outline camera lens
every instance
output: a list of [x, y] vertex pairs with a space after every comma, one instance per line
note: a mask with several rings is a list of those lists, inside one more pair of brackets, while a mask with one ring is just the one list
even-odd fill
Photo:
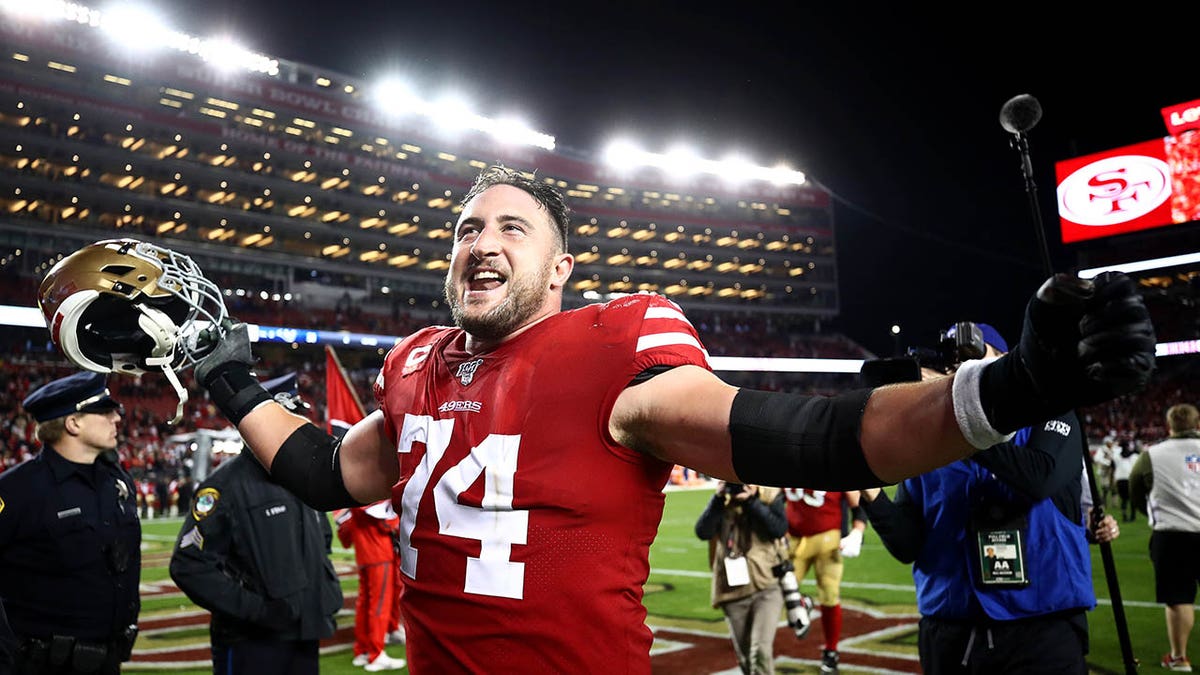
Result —
[[810, 611], [812, 607], [812, 600], [799, 592], [797, 581], [793, 572], [788, 571], [780, 581], [783, 592], [788, 624], [793, 630], [798, 638], [804, 638], [811, 627], [811, 620]]
[[789, 560], [772, 567], [772, 571], [779, 580], [784, 599], [788, 623], [798, 638], [805, 638], [811, 626], [811, 617], [810, 612], [813, 606], [811, 598], [800, 593], [797, 579], [794, 574], [794, 567]]

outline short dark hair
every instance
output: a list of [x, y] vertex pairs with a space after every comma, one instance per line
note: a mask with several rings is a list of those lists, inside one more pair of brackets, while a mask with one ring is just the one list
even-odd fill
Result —
[[525, 191], [550, 214], [558, 229], [563, 252], [567, 252], [570, 210], [560, 192], [552, 185], [527, 176], [521, 171], [509, 168], [501, 164], [497, 164], [488, 167], [481, 172], [470, 189], [459, 203], [464, 207], [473, 199], [485, 190], [498, 185], [509, 185]]

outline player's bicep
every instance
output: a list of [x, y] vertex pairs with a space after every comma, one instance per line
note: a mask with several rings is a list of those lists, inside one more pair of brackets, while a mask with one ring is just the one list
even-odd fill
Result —
[[338, 452], [344, 485], [351, 496], [361, 503], [366, 504], [390, 497], [392, 486], [399, 480], [399, 466], [395, 444], [387, 433], [383, 412], [377, 410], [351, 427], [343, 438]]
[[737, 481], [731, 462], [729, 423], [731, 405], [738, 390], [707, 370], [697, 366], [683, 365], [626, 388], [616, 400], [609, 422], [609, 430], [615, 440], [624, 446], [650, 454], [663, 460], [687, 466], [711, 476]]

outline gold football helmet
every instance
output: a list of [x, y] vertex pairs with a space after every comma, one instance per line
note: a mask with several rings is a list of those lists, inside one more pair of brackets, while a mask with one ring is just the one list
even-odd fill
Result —
[[139, 374], [160, 368], [181, 397], [176, 422], [187, 399], [186, 389], [180, 385], [176, 373], [194, 365], [212, 345], [198, 339], [205, 323], [218, 328], [227, 315], [219, 287], [204, 277], [198, 266], [188, 257], [165, 248], [132, 239], [117, 239], [95, 242], [62, 259], [45, 276], [39, 290], [39, 306], [45, 318], [53, 342], [73, 364], [93, 372]]

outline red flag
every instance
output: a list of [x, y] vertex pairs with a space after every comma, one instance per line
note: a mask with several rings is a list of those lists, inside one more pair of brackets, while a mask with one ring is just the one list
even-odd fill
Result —
[[365, 412], [355, 390], [331, 345], [326, 345], [327, 431], [336, 437], [341, 437], [352, 425], [365, 417]]

